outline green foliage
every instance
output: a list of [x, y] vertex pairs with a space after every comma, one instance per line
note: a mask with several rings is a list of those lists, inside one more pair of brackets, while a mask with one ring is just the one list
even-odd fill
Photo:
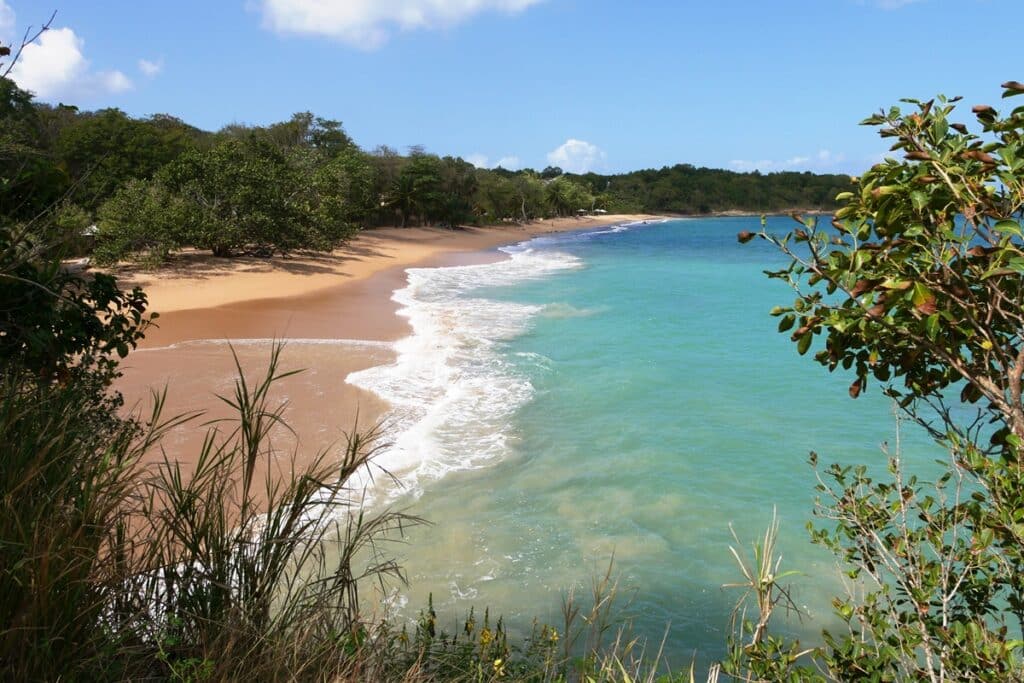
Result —
[[118, 109], [106, 109], [91, 113], [78, 115], [62, 128], [55, 142], [54, 152], [74, 180], [73, 197], [76, 202], [89, 209], [95, 209], [130, 179], [150, 178], [156, 171], [191, 147], [191, 141], [167, 126], [166, 121], [155, 125], [151, 121], [132, 119]]
[[402, 216], [402, 226], [406, 226], [412, 216], [419, 216], [421, 222], [425, 223], [440, 213], [443, 197], [440, 159], [432, 154], [413, 154], [408, 163], [404, 165], [393, 188], [394, 200]]
[[[304, 248], [329, 249], [359, 228], [380, 225], [455, 225], [532, 220], [599, 208], [614, 212], [705, 212], [728, 209], [766, 211], [797, 207], [825, 208], [845, 178], [794, 173], [744, 174], [682, 165], [613, 176], [594, 174], [573, 175], [551, 166], [540, 172], [476, 169], [463, 159], [429, 154], [415, 147], [405, 157], [384, 146], [369, 154], [360, 150], [338, 122], [301, 111], [285, 121], [262, 127], [233, 124], [209, 134], [165, 113], [137, 120], [114, 108], [85, 113], [72, 106], [33, 103], [31, 95], [3, 78], [0, 91], [0, 217], [19, 222], [33, 221], [63, 201], [80, 209], [87, 225], [100, 224], [97, 256], [102, 263], [131, 257], [155, 266], [174, 249], [190, 245], [228, 255], [241, 251], [268, 253]], [[79, 248], [88, 252], [90, 241], [78, 239]]]
[[359, 205], [366, 207], [370, 182], [367, 169], [360, 159], [342, 151], [324, 165], [302, 150], [284, 151], [262, 136], [251, 135], [241, 139], [226, 139], [207, 151], [190, 150], [160, 170], [152, 181], [130, 183], [101, 208], [97, 255], [108, 262], [143, 252], [153, 261], [165, 259], [170, 249], [186, 245], [212, 250], [215, 255], [226, 256], [245, 249], [261, 253], [284, 252], [302, 248], [329, 249], [354, 231], [352, 220], [358, 215]]
[[182, 233], [183, 243], [213, 250], [215, 255], [228, 256], [231, 252], [250, 246], [259, 250], [288, 249], [302, 243], [297, 234], [302, 228], [296, 224], [297, 208], [290, 200], [297, 183], [283, 152], [264, 141], [252, 138], [244, 141], [232, 140], [221, 142], [208, 152], [187, 153], [161, 171], [158, 180], [166, 184], [169, 191], [182, 199], [187, 211]]
[[114, 656], [121, 643], [103, 627], [109, 607], [126, 579], [119, 557], [110, 554], [109, 540], [126, 529], [122, 505], [129, 495], [130, 481], [136, 474], [132, 454], [136, 433], [131, 424], [110, 419], [109, 406], [96, 406], [104, 388], [93, 382], [37, 383], [26, 381], [27, 369], [9, 363], [0, 368], [0, 436], [6, 445], [0, 468], [0, 566], [0, 669], [8, 680], [44, 680], [124, 677]]
[[552, 214], [559, 216], [567, 216], [574, 215], [580, 210], [588, 211], [593, 207], [594, 198], [583, 185], [564, 176], [560, 176], [549, 181], [544, 187], [545, 199]]
[[324, 212], [318, 219], [319, 224], [332, 224], [342, 228], [342, 236], [351, 228], [362, 224], [365, 220], [376, 208], [376, 196], [374, 191], [375, 175], [374, 170], [364, 154], [352, 147], [338, 152], [323, 164], [315, 164], [312, 173], [311, 197], [320, 201], [320, 210]]
[[453, 632], [448, 632], [439, 625], [431, 595], [426, 609], [422, 610], [411, 634], [405, 629], [392, 634], [390, 658], [395, 667], [389, 680], [404, 679], [437, 681], [489, 682], [505, 680], [541, 683], [577, 681], [608, 683], [672, 683], [694, 680], [665, 673], [660, 651], [653, 654], [646, 652], [641, 641], [629, 635], [629, 622], [622, 616], [626, 608], [618, 581], [612, 574], [613, 563], [609, 563], [608, 570], [594, 579], [590, 594], [581, 601], [571, 589], [563, 600], [561, 625], [555, 626], [534, 622], [528, 636], [519, 643], [510, 639], [501, 618], [494, 620], [486, 609], [481, 621], [473, 608]]
[[163, 262], [172, 250], [181, 246], [185, 238], [182, 227], [186, 225], [190, 215], [184, 199], [167, 188], [166, 184], [158, 180], [153, 182], [135, 179], [122, 186], [99, 210], [97, 241], [95, 257], [99, 263], [113, 263], [125, 257], [134, 257], [153, 265]]
[[[1003, 117], [990, 106], [973, 107], [982, 132], [976, 133], [952, 119], [956, 101], [940, 97], [928, 102], [907, 100], [914, 110], [906, 114], [896, 107], [866, 119], [904, 156], [875, 165], [837, 198], [843, 203], [828, 230], [810, 219], [785, 237], [759, 233], [789, 257], [789, 267], [768, 274], [787, 282], [798, 292], [794, 305], [773, 310], [801, 354], [808, 352], [816, 334], [825, 338], [814, 359], [833, 370], [841, 366], [856, 373], [849, 395], [856, 398], [874, 379], [914, 421], [926, 428], [951, 455], [940, 476], [932, 483], [904, 474], [898, 446], [890, 457], [888, 478], [875, 480], [864, 466], [829, 465], [820, 475], [818, 514], [827, 523], [812, 530], [812, 539], [833, 551], [844, 562], [852, 593], [833, 602], [847, 630], [824, 635], [825, 646], [812, 652], [816, 667], [830, 679], [999, 681], [1024, 679], [1024, 523], [1024, 480], [1021, 473], [1024, 406], [1021, 402], [1021, 377], [1024, 372], [1024, 315], [1021, 308], [1024, 255], [1024, 149], [1024, 106]], [[753, 672], [778, 642], [744, 654]], [[772, 679], [812, 673], [794, 664], [772, 672]], [[1024, 84], [1009, 82], [1004, 97], [1024, 94]]]
[[274, 124], [262, 129], [247, 128], [242, 126], [233, 126], [225, 130], [228, 134], [244, 138], [255, 134], [268, 140], [282, 149], [313, 149], [322, 157], [330, 159], [355, 149], [355, 144], [344, 130], [340, 121], [326, 119], [314, 116], [311, 112], [300, 112], [293, 115], [289, 121]]
[[472, 204], [478, 188], [478, 181], [475, 166], [461, 159], [447, 156], [441, 160], [440, 174], [442, 198], [440, 203], [438, 219], [441, 224], [448, 227], [456, 227], [460, 224], [473, 219], [473, 208]]
[[590, 173], [571, 177], [580, 181], [593, 193], [606, 195], [606, 209], [623, 212], [703, 214], [719, 211], [738, 210], [762, 213], [792, 210], [796, 208], [824, 210], [835, 207], [834, 195], [848, 186], [849, 176], [830, 174], [817, 175], [808, 172], [742, 173], [719, 169], [700, 168], [687, 164], [677, 164], [670, 167], [642, 170], [611, 176]]
[[[815, 541], [831, 549], [847, 563], [849, 578], [863, 587], [862, 597], [835, 598], [835, 610], [849, 629], [845, 634], [824, 633], [827, 648], [821, 657], [831, 671], [867, 677], [928, 679], [1000, 681], [1018, 680], [1024, 672], [1021, 666], [1021, 548], [1018, 537], [1008, 544], [999, 517], [1020, 508], [1021, 476], [1016, 468], [1003, 473], [990, 464], [979, 478], [953, 463], [938, 481], [930, 485], [903, 473], [897, 452], [889, 461], [890, 481], [874, 481], [863, 467], [829, 466], [819, 487], [825, 502], [818, 501], [818, 514], [832, 523], [813, 532]], [[1014, 502], [969, 493], [985, 482], [998, 486], [1001, 494], [1016, 491]]]
[[200, 663], [211, 668], [214, 680], [244, 672], [257, 679], [301, 678], [308, 672], [344, 671], [350, 663], [349, 640], [368, 629], [360, 609], [360, 585], [390, 577], [402, 580], [398, 566], [382, 554], [380, 543], [417, 519], [385, 510], [372, 515], [358, 508], [362, 491], [352, 490], [349, 479], [366, 466], [374, 451], [372, 433], [351, 436], [340, 453], [322, 452], [285, 482], [254, 479], [256, 463], [283, 457], [271, 447], [271, 430], [283, 424], [282, 406], [270, 407], [268, 394], [272, 384], [290, 373], [278, 372], [278, 346], [262, 379], [250, 385], [240, 370], [233, 396], [223, 398], [237, 414], [237, 421], [222, 433], [210, 432], [192, 472], [166, 459], [138, 509], [139, 537], [148, 540], [148, 569], [135, 575], [141, 601], [147, 606], [146, 623], [130, 625], [133, 631], [158, 633], [168, 663]]
[[[1024, 438], [1024, 406], [1021, 394], [1020, 336], [1024, 323], [1020, 305], [1024, 272], [1024, 235], [1021, 224], [1024, 201], [1024, 111], [1020, 108], [1003, 120], [989, 107], [976, 108], [985, 136], [970, 133], [964, 125], [950, 122], [954, 102], [939, 98], [938, 102], [912, 103], [917, 111], [905, 115], [897, 108], [867, 119], [865, 123], [882, 127], [881, 135], [897, 139], [892, 149], [903, 152], [905, 161], [890, 159], [869, 169], [840, 199], [845, 202], [832, 223], [834, 232], [820, 228], [813, 222], [782, 239], [767, 237], [794, 258], [787, 269], [772, 274], [799, 289], [795, 305], [774, 310], [783, 318], [779, 329], [797, 325], [792, 337], [804, 353], [812, 336], [824, 333], [825, 345], [814, 358], [831, 369], [852, 367], [857, 375], [850, 394], [858, 395], [873, 377], [907, 408], [916, 402], [932, 402], [943, 412], [943, 393], [958, 384], [962, 401], [973, 404], [983, 399], [984, 411], [1007, 428], [995, 435], [994, 447], [1003, 448], [1008, 432]], [[807, 250], [798, 254], [789, 247], [792, 242], [803, 242]]]
[[[79, 383], [26, 386], [22, 375], [5, 366], [0, 385], [0, 438], [12, 440], [1, 466], [0, 564], [0, 668], [11, 680], [116, 679], [222, 680], [243, 675], [259, 680], [345, 677], [356, 664], [350, 638], [369, 629], [360, 612], [359, 586], [391, 576], [400, 578], [398, 567], [381, 554], [380, 542], [416, 519], [386, 510], [373, 516], [358, 510], [360, 491], [351, 491], [347, 482], [372, 457], [371, 434], [350, 437], [340, 454], [322, 452], [285, 482], [254, 480], [255, 462], [285, 457], [270, 446], [270, 430], [281, 422], [281, 408], [269, 406], [269, 387], [284, 375], [277, 370], [279, 348], [274, 351], [266, 376], [252, 385], [241, 376], [234, 395], [225, 400], [237, 411], [237, 421], [222, 431], [210, 430], [193, 472], [166, 459], [157, 472], [142, 477], [139, 458], [158, 446], [164, 432], [184, 419], [160, 420], [161, 395], [156, 396], [154, 412], [141, 433], [133, 423], [111, 420], [100, 430], [91, 398], [97, 387]], [[381, 665], [368, 655], [360, 665]]]
[[0, 77], [0, 220], [28, 221], [58, 200], [66, 188], [68, 179], [53, 156], [45, 147], [43, 127], [36, 109], [31, 103], [31, 94], [19, 88], [12, 81]]
[[52, 250], [27, 238], [24, 232], [0, 226], [0, 369], [8, 365], [24, 370], [46, 381], [56, 378], [66, 381], [73, 376], [96, 372], [112, 378], [116, 364], [115, 357], [124, 357], [143, 335], [148, 320], [144, 316], [146, 297], [138, 287], [130, 292], [121, 291], [112, 275], [97, 274], [85, 279], [62, 268], [58, 255], [46, 256]]

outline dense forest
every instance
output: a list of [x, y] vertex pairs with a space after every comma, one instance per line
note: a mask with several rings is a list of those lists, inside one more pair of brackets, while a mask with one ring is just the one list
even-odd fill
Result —
[[617, 175], [563, 173], [557, 166], [536, 170], [479, 169], [461, 158], [432, 154], [414, 145], [405, 154], [386, 146], [364, 151], [347, 135], [340, 122], [301, 112], [286, 121], [265, 126], [230, 124], [215, 132], [204, 131], [166, 113], [136, 119], [115, 108], [86, 112], [70, 106], [41, 104], [9, 80], [0, 81], [0, 219], [23, 223], [48, 213], [47, 230], [60, 232], [63, 243], [78, 241], [80, 250], [92, 247], [80, 237], [95, 238], [96, 255], [102, 262], [137, 256], [158, 263], [173, 249], [192, 245], [225, 256], [242, 250], [265, 253], [301, 248], [329, 248], [362, 227], [380, 226], [493, 224], [594, 211], [700, 214], [726, 210], [771, 211], [835, 208], [834, 197], [849, 186], [848, 176], [788, 172], [767, 174], [739, 173], [684, 164]]

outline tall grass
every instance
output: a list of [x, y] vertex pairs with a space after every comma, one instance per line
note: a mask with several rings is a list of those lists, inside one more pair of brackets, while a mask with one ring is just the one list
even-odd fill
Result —
[[140, 441], [137, 426], [130, 423], [102, 423], [93, 406], [91, 387], [76, 385], [64, 386], [26, 381], [24, 373], [8, 367], [0, 383], [0, 442], [4, 445], [0, 465], [0, 656], [7, 679], [46, 680], [106, 673], [117, 664], [113, 656], [126, 644], [110, 622], [110, 610], [119, 603], [126, 572], [124, 552], [130, 543], [127, 530], [128, 503], [134, 491], [139, 453], [154, 434], [148, 431]]
[[[375, 434], [351, 435], [338, 451], [323, 451], [300, 467], [294, 454], [277, 453], [270, 438], [271, 428], [283, 424], [282, 407], [269, 405], [269, 388], [280, 378], [278, 346], [273, 350], [266, 374], [251, 386], [240, 372], [234, 394], [224, 399], [235, 409], [236, 419], [211, 426], [195, 462], [188, 469], [167, 458], [152, 472], [138, 465], [143, 454], [158, 447], [165, 430], [197, 416], [161, 420], [162, 396], [156, 394], [153, 413], [144, 421], [112, 421], [102, 430], [83, 387], [25, 381], [24, 374], [9, 371], [0, 390], [0, 441], [8, 445], [0, 469], [3, 497], [0, 509], [0, 660], [5, 676], [25, 680], [145, 678], [291, 680], [349, 678], [359, 670], [372, 679], [363, 645], [372, 634], [372, 621], [360, 612], [359, 588], [368, 581], [402, 580], [401, 570], [381, 545], [400, 536], [404, 526], [419, 520], [389, 509], [369, 516], [360, 508], [361, 493], [347, 482], [373, 458]], [[292, 457], [291, 477], [255, 479], [258, 461]], [[342, 550], [328, 563], [327, 540], [338, 542]]]
[[[233, 394], [222, 398], [234, 411], [233, 419], [202, 424], [197, 414], [163, 418], [164, 394], [155, 392], [151, 414], [129, 420], [114, 419], [112, 403], [96, 400], [96, 385], [42, 382], [8, 365], [0, 382], [0, 493], [0, 679], [37, 680], [470, 681], [691, 681], [693, 672], [672, 674], [662, 666], [661, 648], [652, 652], [630, 632], [621, 590], [610, 566], [582, 600], [571, 590], [564, 599], [561, 625], [537, 625], [522, 642], [510, 643], [502, 620], [470, 613], [456, 634], [444, 633], [430, 604], [415, 624], [390, 624], [363, 594], [372, 585], [384, 591], [405, 579], [388, 545], [400, 539], [406, 526], [424, 521], [396, 510], [366, 511], [353, 475], [370, 466], [378, 444], [377, 430], [347, 434], [343, 444], [303, 461], [274, 447], [275, 429], [286, 428], [283, 405], [271, 405], [271, 386], [287, 374], [278, 372], [281, 346], [274, 346], [266, 373], [252, 383], [240, 370]], [[163, 436], [174, 427], [208, 429], [202, 447], [187, 467], [165, 455], [156, 467], [142, 468], [143, 455], [160, 449]], [[285, 460], [291, 476], [279, 476], [280, 467], [257, 466]]]

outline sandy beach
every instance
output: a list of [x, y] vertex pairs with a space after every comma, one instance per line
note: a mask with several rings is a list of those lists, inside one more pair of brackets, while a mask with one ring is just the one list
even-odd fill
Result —
[[[123, 377], [116, 383], [130, 409], [148, 414], [152, 389], [168, 388], [164, 416], [202, 410], [203, 416], [171, 432], [162, 445], [167, 458], [188, 464], [197, 454], [207, 428], [202, 424], [231, 416], [228, 407], [217, 397], [231, 394], [236, 374], [231, 347], [248, 379], [264, 374], [273, 340], [285, 341], [281, 370], [303, 371], [276, 384], [272, 405], [288, 401], [284, 416], [293, 432], [278, 430], [272, 438], [279, 457], [263, 464], [259, 477], [288, 473], [294, 460], [297, 467], [320, 451], [344, 446], [344, 432], [366, 429], [384, 419], [389, 407], [380, 398], [345, 383], [345, 376], [354, 371], [390, 362], [394, 357], [389, 343], [410, 333], [405, 320], [397, 316], [391, 293], [405, 285], [405, 268], [480, 263], [504, 257], [493, 249], [544, 234], [654, 218], [642, 214], [556, 219], [522, 225], [482, 228], [386, 228], [363, 231], [347, 245], [329, 254], [300, 254], [287, 257], [216, 259], [200, 252], [179, 254], [168, 267], [151, 273], [127, 268], [118, 273], [123, 285], [142, 285], [150, 300], [150, 311], [159, 313], [158, 327], [150, 328], [142, 345], [123, 362]], [[159, 462], [165, 455], [153, 452], [151, 462]], [[230, 429], [229, 422], [217, 425], [221, 431]]]

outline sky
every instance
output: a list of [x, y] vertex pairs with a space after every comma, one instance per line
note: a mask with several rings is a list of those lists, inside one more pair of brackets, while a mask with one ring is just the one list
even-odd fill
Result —
[[340, 122], [362, 148], [423, 146], [428, 152], [460, 156], [480, 166], [530, 167], [613, 173], [682, 163], [743, 171], [792, 170], [857, 174], [882, 158], [888, 146], [858, 121], [901, 98], [963, 95], [967, 105], [986, 103], [999, 108], [1000, 82], [1024, 79], [1018, 33], [1024, 22], [1024, 0], [469, 0], [182, 0], [155, 2], [132, 0], [0, 0], [0, 43], [19, 42], [27, 29], [41, 24], [56, 10], [51, 29], [26, 48], [11, 76], [43, 102], [72, 104], [84, 109], [116, 107], [136, 117], [167, 112], [208, 131], [231, 123], [268, 124], [304, 110]]

